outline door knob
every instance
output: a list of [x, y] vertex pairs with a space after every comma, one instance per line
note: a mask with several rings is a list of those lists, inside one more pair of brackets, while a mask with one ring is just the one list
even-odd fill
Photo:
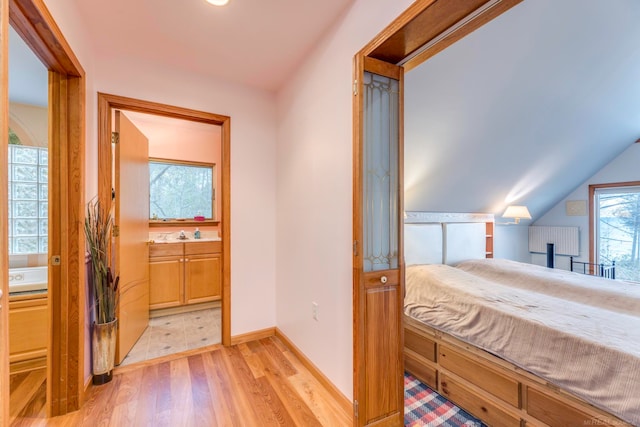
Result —
[[380, 279], [380, 281], [382, 284], [386, 284], [388, 280], [386, 276], [382, 276]]

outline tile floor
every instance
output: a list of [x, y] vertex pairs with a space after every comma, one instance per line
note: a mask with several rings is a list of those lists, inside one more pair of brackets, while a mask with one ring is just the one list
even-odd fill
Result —
[[148, 327], [123, 361], [120, 366], [124, 366], [133, 363], [222, 342], [221, 341], [221, 308], [216, 308], [208, 309], [160, 317], [150, 319]]

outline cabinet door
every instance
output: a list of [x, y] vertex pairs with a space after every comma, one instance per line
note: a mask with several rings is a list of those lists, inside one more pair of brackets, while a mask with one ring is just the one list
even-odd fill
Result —
[[220, 299], [221, 291], [221, 256], [218, 254], [215, 255], [201, 256], [192, 256], [185, 260], [185, 302], [189, 304], [216, 300]]
[[149, 264], [150, 286], [150, 309], [156, 309], [178, 306], [182, 304], [183, 296], [183, 285], [184, 265], [180, 257], [172, 258], [151, 258]]

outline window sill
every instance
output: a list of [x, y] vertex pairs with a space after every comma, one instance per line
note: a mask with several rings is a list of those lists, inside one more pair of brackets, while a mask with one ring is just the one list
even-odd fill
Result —
[[188, 219], [184, 220], [149, 220], [149, 227], [174, 227], [179, 228], [185, 226], [219, 226], [220, 221], [216, 220], [212, 220], [196, 221], [192, 219]]

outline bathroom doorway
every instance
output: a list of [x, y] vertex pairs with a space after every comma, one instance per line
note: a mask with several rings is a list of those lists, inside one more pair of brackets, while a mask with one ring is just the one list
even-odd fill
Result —
[[49, 173], [48, 70], [12, 27], [9, 33], [9, 128], [7, 177], [8, 181], [8, 220], [9, 296], [10, 421], [33, 417], [46, 417], [46, 389], [49, 319], [48, 298]]
[[[116, 155], [116, 144], [102, 136], [111, 135], [116, 115], [129, 122], [148, 140], [149, 178], [148, 193], [143, 194], [149, 208], [147, 234], [149, 249], [149, 325], [141, 333], [133, 332], [135, 336], [130, 347], [123, 343], [116, 357], [121, 366], [215, 344], [224, 343], [225, 331], [230, 342], [229, 313], [229, 176], [229, 118], [221, 116], [99, 93], [99, 112], [101, 124], [111, 123], [111, 129], [99, 128], [99, 176], [104, 177], [103, 171], [110, 171], [109, 182], [113, 185], [99, 187], [99, 197], [130, 199], [136, 197], [134, 186], [117, 183], [118, 171], [121, 162]], [[123, 151], [126, 143], [120, 135], [114, 139]], [[130, 194], [117, 194], [124, 191]]]

